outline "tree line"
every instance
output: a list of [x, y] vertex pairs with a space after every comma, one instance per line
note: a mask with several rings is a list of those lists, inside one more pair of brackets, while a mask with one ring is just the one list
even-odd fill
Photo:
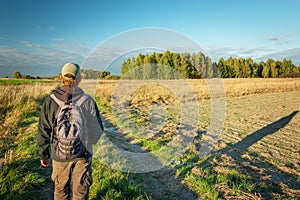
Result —
[[224, 78], [249, 78], [253, 77], [264, 78], [274, 78], [282, 76], [287, 74], [300, 72], [300, 67], [293, 64], [291, 60], [284, 59], [281, 61], [276, 61], [270, 58], [266, 62], [262, 61], [258, 63], [253, 61], [253, 59], [249, 58], [234, 58], [230, 57], [225, 60], [222, 57], [219, 61], [217, 66], [221, 77]]
[[272, 59], [268, 59], [266, 62], [262, 61], [258, 63], [251, 58], [235, 58], [229, 57], [228, 59], [220, 58], [218, 62], [212, 62], [212, 60], [201, 52], [195, 53], [181, 53], [166, 51], [165, 53], [159, 53], [155, 52], [151, 54], [139, 54], [135, 57], [129, 58], [121, 64], [121, 75], [126, 78], [143, 79], [159, 78], [160, 79], [173, 79], [176, 73], [180, 73], [180, 78], [211, 78], [215, 77], [228, 78], [247, 78], [256, 77], [261, 78], [280, 77], [281, 75], [300, 72], [300, 67], [293, 64], [291, 60], [283, 59], [283, 61], [276, 61]]
[[[217, 70], [216, 63], [213, 63], [211, 59], [200, 52], [196, 54], [194, 53], [179, 53], [167, 51], [163, 53], [154, 52], [151, 54], [138, 54], [136, 58], [134, 57], [128, 59], [122, 63], [121, 68], [121, 75], [135, 78], [140, 79], [146, 79], [154, 77], [161, 79], [186, 78], [194, 78], [213, 77], [217, 76]], [[180, 76], [177, 76], [179, 72]]]
[[[182, 53], [166, 51], [163, 53], [154, 52], [151, 54], [139, 54], [135, 57], [129, 58], [121, 64], [121, 74], [122, 78], [135, 79], [169, 79], [192, 78], [190, 79], [219, 77], [224, 78], [250, 78], [254, 77], [259, 78], [294, 77], [300, 77], [300, 67], [293, 64], [291, 60], [284, 59], [281, 61], [276, 61], [270, 58], [265, 63], [264, 61], [256, 62], [251, 58], [236, 58], [230, 57], [226, 59], [220, 58], [218, 62], [213, 62], [210, 57], [206, 56], [201, 52], [195, 53]], [[115, 80], [120, 78], [120, 76], [112, 74], [108, 71], [104, 70], [80, 69], [84, 79], [111, 79]], [[34, 79], [57, 79], [57, 76], [41, 77], [34, 77], [30, 75], [24, 75], [19, 72], [13, 72], [13, 78]]]
[[[112, 74], [108, 71], [104, 70], [98, 71], [99, 70], [85, 69], [81, 69], [81, 73], [84, 79], [104, 79], [115, 80], [121, 78], [117, 75]], [[29, 75], [25, 75], [18, 71], [14, 72], [13, 73], [13, 78], [20, 79], [54, 79], [52, 80], [58, 79], [58, 76], [52, 76], [44, 77], [36, 76], [36, 77]]]

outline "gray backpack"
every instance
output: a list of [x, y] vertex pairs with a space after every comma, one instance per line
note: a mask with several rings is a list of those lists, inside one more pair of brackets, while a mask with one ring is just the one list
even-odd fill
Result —
[[55, 101], [59, 106], [56, 116], [54, 126], [55, 132], [56, 134], [52, 136], [52, 147], [58, 159], [68, 161], [76, 158], [80, 158], [85, 156], [87, 152], [87, 144], [88, 140], [86, 130], [87, 132], [86, 120], [83, 114], [82, 110], [80, 106], [88, 97], [89, 95], [83, 94], [78, 101], [70, 103], [66, 103], [60, 100], [53, 94], [50, 94], [51, 98], [55, 100]]

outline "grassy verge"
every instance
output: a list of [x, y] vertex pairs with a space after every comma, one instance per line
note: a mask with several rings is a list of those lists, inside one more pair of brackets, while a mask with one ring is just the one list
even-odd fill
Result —
[[[2, 165], [2, 169], [0, 173], [0, 199], [37, 199], [38, 197], [34, 191], [37, 191], [45, 183], [47, 179], [44, 175], [44, 170], [40, 168], [38, 154], [37, 156], [36, 141], [36, 134], [39, 110], [40, 108], [41, 99], [32, 97], [33, 93], [29, 92], [28, 88], [22, 88], [28, 91], [23, 94], [27, 93], [31, 96], [20, 96], [13, 102], [6, 102], [7, 107], [2, 111], [3, 117], [1, 121], [3, 129], [1, 131], [0, 145], [1, 149]], [[11, 91], [10, 99], [18, 97], [12, 94], [18, 91]]]

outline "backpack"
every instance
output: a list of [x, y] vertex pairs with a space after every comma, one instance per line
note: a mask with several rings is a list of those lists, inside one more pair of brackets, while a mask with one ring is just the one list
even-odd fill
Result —
[[54, 123], [54, 127], [56, 135], [52, 137], [52, 147], [58, 159], [67, 161], [72, 159], [84, 157], [87, 153], [87, 131], [86, 120], [83, 114], [82, 110], [80, 106], [88, 97], [88, 95], [84, 94], [80, 97], [80, 99], [75, 102], [70, 103], [66, 103], [60, 100], [53, 94], [50, 94], [51, 98], [55, 100], [55, 101], [59, 106]]

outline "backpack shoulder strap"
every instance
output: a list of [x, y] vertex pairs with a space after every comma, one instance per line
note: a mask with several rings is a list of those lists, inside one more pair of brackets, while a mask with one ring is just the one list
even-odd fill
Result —
[[60, 107], [64, 105], [64, 102], [58, 99], [54, 94], [53, 92], [50, 96]]
[[52, 144], [54, 137], [54, 128], [56, 125], [57, 120], [59, 112], [64, 104], [64, 102], [58, 99], [54, 94], [53, 92], [50, 96], [58, 105], [59, 107], [55, 117], [55, 119], [53, 123], [53, 129], [51, 133], [51, 140], [50, 140]]
[[90, 96], [86, 94], [82, 94], [80, 98], [79, 98], [76, 103], [79, 107], [83, 102], [84, 104], [84, 100], [85, 102], [89, 97]]
[[[90, 98], [90, 96], [84, 93], [83, 93], [77, 101], [76, 100], [76, 105], [79, 106], [80, 110], [81, 109], [81, 105], [89, 98]], [[86, 134], [87, 132], [85, 132], [83, 142], [84, 140], [85, 147], [88, 147], [88, 134]], [[85, 128], [83, 128], [87, 131], [87, 122], [85, 117], [84, 115], [82, 116], [84, 119], [84, 124]], [[86, 150], [86, 154], [88, 152], [87, 148]]]

